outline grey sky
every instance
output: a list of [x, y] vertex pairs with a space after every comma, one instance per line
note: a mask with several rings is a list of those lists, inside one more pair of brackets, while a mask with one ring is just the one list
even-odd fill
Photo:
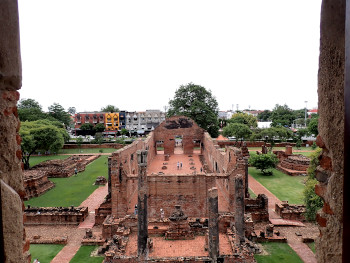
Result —
[[161, 1], [59, 0], [19, 0], [23, 79], [21, 98], [33, 98], [41, 104], [44, 110], [56, 101], [66, 108], [73, 105], [80, 111], [89, 111], [98, 110], [108, 104], [117, 105], [120, 109], [129, 110], [163, 109], [180, 85], [192, 82], [210, 89], [218, 101], [220, 110], [227, 110], [238, 104], [241, 110], [250, 107], [254, 109], [272, 109], [275, 104], [288, 104], [291, 108], [298, 109], [305, 107], [305, 100], [309, 109], [317, 106], [317, 81], [319, 42], [319, 27], [321, 0], [284, 0], [218, 1], [193, 0]]

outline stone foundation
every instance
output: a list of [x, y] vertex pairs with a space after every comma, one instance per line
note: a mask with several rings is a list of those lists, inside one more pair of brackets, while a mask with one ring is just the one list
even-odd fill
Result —
[[284, 201], [280, 204], [276, 203], [275, 206], [275, 211], [281, 218], [290, 220], [305, 221], [305, 217], [304, 214], [306, 211], [305, 205], [289, 205], [287, 201]]
[[88, 215], [88, 207], [76, 207], [78, 208], [72, 207], [68, 208], [56, 207], [27, 207], [25, 210], [25, 214], [26, 218], [25, 225], [78, 225], [85, 220]]

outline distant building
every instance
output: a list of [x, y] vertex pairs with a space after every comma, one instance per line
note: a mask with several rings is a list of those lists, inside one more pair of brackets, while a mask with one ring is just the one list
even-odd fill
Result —
[[243, 113], [247, 113], [245, 114], [251, 115], [255, 117], [259, 116], [257, 115], [263, 112], [262, 110], [244, 110]]
[[308, 110], [307, 115], [310, 116], [313, 114], [318, 114], [318, 109], [310, 109], [312, 110]]
[[258, 128], [270, 128], [272, 123], [273, 122], [258, 122]]
[[115, 135], [119, 131], [123, 129], [127, 129], [131, 133], [135, 133], [142, 134], [147, 133], [151, 131], [158, 126], [161, 122], [165, 120], [165, 113], [158, 110], [147, 110], [144, 112], [134, 112], [122, 111], [113, 113], [105, 112], [84, 112], [75, 114], [74, 119], [74, 126], [76, 131], [80, 130], [81, 125], [85, 123], [89, 123], [95, 126], [96, 124], [101, 123], [105, 126], [105, 130], [104, 134]]

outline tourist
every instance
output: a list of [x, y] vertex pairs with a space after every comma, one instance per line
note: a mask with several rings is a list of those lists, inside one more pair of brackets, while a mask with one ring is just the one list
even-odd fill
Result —
[[37, 260], [39, 259], [34, 259], [33, 263], [41, 263]]
[[177, 164], [177, 169], [179, 170], [180, 163], [178, 161]]
[[161, 220], [164, 221], [164, 210], [161, 208], [160, 210]]
[[181, 161], [180, 163], [180, 168], [181, 170], [183, 165]]
[[136, 216], [138, 213], [138, 208], [136, 203], [134, 210], [134, 215]]
[[75, 177], [76, 176], [77, 176], [78, 171], [76, 167], [74, 170]]

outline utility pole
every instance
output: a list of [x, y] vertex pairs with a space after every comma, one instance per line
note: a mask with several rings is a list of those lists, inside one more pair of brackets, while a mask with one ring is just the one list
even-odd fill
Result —
[[307, 102], [309, 101], [305, 101], [305, 129], [306, 127], [306, 123], [307, 109]]

